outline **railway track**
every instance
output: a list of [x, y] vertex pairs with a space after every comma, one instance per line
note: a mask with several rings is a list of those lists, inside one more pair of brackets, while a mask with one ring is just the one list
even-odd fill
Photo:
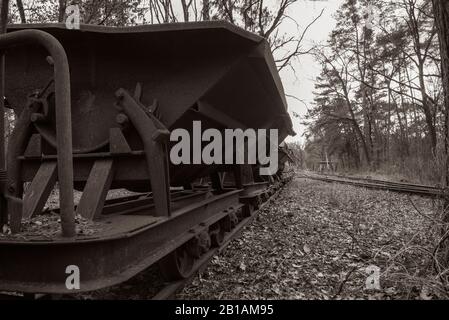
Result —
[[312, 173], [307, 173], [302, 175], [302, 177], [317, 180], [328, 182], [334, 182], [372, 189], [385, 190], [413, 194], [438, 198], [444, 197], [447, 192], [444, 188], [426, 185], [407, 183], [387, 181], [385, 180], [380, 180], [369, 178], [349, 177], [337, 175], [327, 175]]
[[264, 202], [260, 206], [258, 209], [253, 212], [251, 216], [244, 219], [229, 233], [227, 233], [223, 242], [220, 246], [211, 250], [202, 257], [195, 265], [193, 273], [189, 278], [174, 282], [165, 284], [163, 288], [151, 299], [153, 300], [166, 300], [174, 297], [174, 295], [191, 282], [197, 274], [205, 270], [208, 264], [213, 257], [226, 249], [230, 242], [241, 234], [246, 226], [250, 224], [258, 215], [263, 208], [279, 195], [280, 191], [293, 179], [290, 176], [279, 189]]

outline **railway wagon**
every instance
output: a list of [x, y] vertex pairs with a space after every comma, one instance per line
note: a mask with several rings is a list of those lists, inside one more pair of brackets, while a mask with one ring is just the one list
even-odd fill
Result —
[[[191, 132], [194, 120], [200, 122], [203, 130], [213, 128], [222, 132], [226, 129], [277, 129], [279, 145], [293, 131], [282, 86], [267, 40], [222, 21], [140, 26], [122, 28], [82, 25], [79, 30], [69, 30], [63, 24], [12, 25], [0, 39], [0, 48], [6, 54], [5, 104], [15, 112], [17, 119], [7, 147], [6, 169], [1, 174], [1, 224], [12, 232], [0, 236], [0, 290], [30, 293], [74, 293], [66, 284], [68, 266], [76, 266], [80, 271], [80, 291], [89, 291], [120, 283], [157, 262], [166, 281], [188, 278], [211, 249], [219, 246], [251, 218], [253, 211], [281, 185], [278, 180], [258, 175], [254, 164], [173, 164], [168, 157], [173, 143], [169, 138], [171, 131], [181, 128]], [[49, 208], [48, 201], [55, 189], [59, 193], [59, 208]], [[117, 197], [108, 197], [116, 189], [130, 191]], [[74, 189], [80, 193], [79, 200], [74, 201]], [[208, 183], [197, 185], [200, 178], [205, 178]]]

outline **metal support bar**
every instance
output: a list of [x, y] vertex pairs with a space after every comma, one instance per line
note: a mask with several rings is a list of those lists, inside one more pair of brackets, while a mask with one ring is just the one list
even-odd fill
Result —
[[24, 157], [29, 158], [40, 158], [42, 155], [42, 139], [41, 135], [36, 133], [37, 134], [32, 134], [32, 135], [29, 140], [29, 142], [26, 148], [24, 153]]
[[212, 183], [212, 187], [216, 190], [221, 191], [223, 190], [223, 185], [222, 180], [220, 176], [219, 172], [214, 172], [210, 174], [210, 178]]
[[[4, 50], [0, 49], [0, 130], [1, 134], [0, 139], [0, 170], [5, 170], [5, 135], [4, 130], [5, 102], [4, 98], [5, 96], [5, 57]], [[7, 23], [9, 10], [9, 0], [2, 0], [1, 10], [0, 15], [0, 35], [5, 34], [6, 32]]]
[[84, 217], [84, 218], [92, 220], [98, 217], [103, 209], [105, 200], [111, 184], [113, 176], [113, 159], [108, 159], [106, 160], [97, 160], [94, 164], [91, 171], [78, 206], [76, 213]]
[[137, 101], [125, 89], [120, 89], [115, 93], [119, 100], [118, 105], [122, 108], [138, 132], [143, 142], [149, 171], [151, 187], [155, 200], [156, 214], [159, 216], [170, 216], [170, 183], [168, 167], [168, 159], [165, 138], [168, 138], [169, 132], [157, 118], [144, 110], [141, 104]]
[[56, 181], [56, 176], [57, 166], [55, 162], [43, 162], [38, 172], [33, 180], [31, 184], [25, 193], [23, 200], [23, 218], [28, 219], [37, 214], [41, 212], [53, 188]]
[[53, 36], [45, 32], [37, 30], [23, 30], [10, 33], [4, 35], [0, 35], [0, 51], [14, 46], [31, 44], [43, 46], [49, 53], [53, 59], [54, 63], [55, 96], [56, 112], [56, 126], [58, 166], [58, 178], [60, 190], [61, 224], [63, 236], [70, 237], [75, 236], [75, 222], [73, 192], [73, 173], [72, 144], [71, 111], [70, 76], [68, 60], [66, 53], [60, 42]]
[[[0, 49], [0, 229], [3, 224], [7, 223], [7, 211], [6, 200], [4, 196], [5, 190], [6, 179], [5, 160], [5, 130], [4, 126], [5, 122], [5, 102], [4, 98], [5, 94], [5, 58], [4, 51]], [[9, 0], [2, 0], [0, 11], [0, 35], [6, 33], [7, 22], [8, 18], [9, 8]]]
[[[22, 215], [22, 207], [17, 205], [18, 201], [15, 200], [19, 199], [23, 203], [22, 198], [23, 194], [22, 171], [22, 161], [18, 161], [18, 157], [24, 153], [32, 131], [30, 116], [39, 106], [35, 103], [31, 103], [25, 107], [16, 121], [14, 130], [10, 136], [7, 151], [7, 184], [4, 191], [7, 199], [7, 211], [1, 212], [2, 223], [7, 224], [9, 219], [10, 226], [13, 233], [20, 231]], [[34, 177], [39, 169], [37, 169], [33, 176]], [[38, 168], [41, 167], [39, 163]]]
[[110, 129], [109, 140], [109, 149], [111, 154], [118, 155], [123, 155], [130, 154], [132, 151], [124, 136], [123, 135], [122, 130], [119, 128], [112, 128]]

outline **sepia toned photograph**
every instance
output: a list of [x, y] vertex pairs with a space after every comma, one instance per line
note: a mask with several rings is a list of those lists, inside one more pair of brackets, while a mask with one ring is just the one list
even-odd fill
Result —
[[288, 315], [306, 301], [403, 300], [449, 300], [449, 0], [0, 0], [0, 305], [12, 300], [68, 300], [73, 302], [107, 300], [143, 300], [170, 319], [263, 317], [272, 318]]

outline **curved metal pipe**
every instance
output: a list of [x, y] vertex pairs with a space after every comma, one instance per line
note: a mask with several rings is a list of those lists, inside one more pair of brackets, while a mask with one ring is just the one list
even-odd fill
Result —
[[[5, 188], [5, 177], [6, 173], [5, 166], [5, 129], [4, 125], [5, 115], [5, 103], [4, 98], [5, 84], [4, 80], [5, 68], [5, 59], [4, 52], [0, 50], [0, 227], [7, 222], [7, 215], [6, 200], [4, 196]], [[6, 33], [6, 31], [9, 9], [9, 0], [2, 0], [0, 10], [0, 34]]]
[[57, 151], [58, 178], [60, 189], [61, 224], [63, 236], [67, 237], [71, 237], [75, 236], [75, 222], [73, 192], [73, 164], [72, 143], [71, 110], [70, 75], [68, 60], [66, 53], [62, 45], [55, 37], [45, 32], [38, 30], [22, 30], [9, 33], [4, 35], [0, 35], [0, 50], [4, 50], [11, 47], [33, 44], [43, 46], [53, 58], [54, 64], [56, 119]]

